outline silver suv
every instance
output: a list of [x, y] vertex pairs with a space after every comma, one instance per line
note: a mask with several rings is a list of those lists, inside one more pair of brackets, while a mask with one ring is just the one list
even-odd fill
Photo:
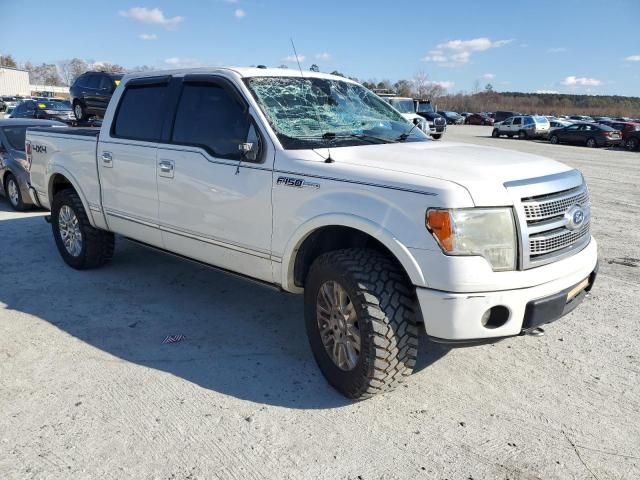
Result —
[[525, 116], [516, 116], [508, 118], [501, 122], [495, 125], [492, 135], [495, 138], [505, 135], [511, 138], [515, 136], [521, 139], [523, 139], [547, 137], [550, 127], [550, 122], [546, 117], [542, 116], [527, 115]]

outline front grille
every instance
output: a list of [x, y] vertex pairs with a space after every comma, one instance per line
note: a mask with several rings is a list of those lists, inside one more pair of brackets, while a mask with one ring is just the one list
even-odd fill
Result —
[[437, 125], [443, 125], [445, 124], [445, 120], [442, 118], [435, 118], [434, 120], [434, 124]]
[[560, 228], [541, 234], [530, 236], [529, 241], [529, 248], [530, 256], [533, 258], [555, 252], [573, 245], [588, 235], [590, 230], [588, 221], [583, 227], [577, 230], [571, 231], [564, 228]]
[[[515, 200], [521, 203], [515, 207], [519, 218], [521, 238], [521, 268], [531, 268], [555, 261], [578, 251], [588, 244], [590, 237], [590, 202], [588, 190], [585, 184], [567, 180], [565, 189], [549, 192], [549, 183], [532, 181], [530, 186], [521, 187]], [[582, 210], [582, 222], [575, 223], [574, 214]], [[539, 194], [541, 190], [546, 193]]]
[[564, 215], [568, 208], [574, 205], [587, 205], [589, 201], [588, 191], [581, 187], [564, 192], [560, 192], [556, 194], [543, 196], [543, 198], [526, 198], [522, 200], [527, 222], [543, 220], [557, 216]]

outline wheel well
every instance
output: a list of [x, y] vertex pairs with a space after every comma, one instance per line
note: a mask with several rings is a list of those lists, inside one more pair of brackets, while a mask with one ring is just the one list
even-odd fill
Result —
[[304, 287], [305, 282], [309, 269], [316, 258], [325, 253], [332, 251], [350, 248], [366, 248], [375, 250], [384, 254], [394, 261], [405, 274], [408, 282], [410, 282], [408, 274], [402, 265], [388, 248], [378, 240], [370, 235], [359, 230], [353, 228], [342, 226], [326, 226], [318, 229], [312, 232], [303, 242], [297, 252], [294, 267], [294, 284], [298, 287]]
[[50, 181], [49, 193], [49, 197], [52, 202], [56, 194], [61, 191], [67, 189], [71, 189], [75, 190], [72, 184], [67, 178], [60, 174], [55, 174]]

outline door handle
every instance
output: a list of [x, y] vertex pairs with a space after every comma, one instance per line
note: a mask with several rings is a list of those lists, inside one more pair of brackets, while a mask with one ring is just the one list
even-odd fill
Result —
[[158, 163], [159, 169], [159, 175], [165, 177], [169, 178], [173, 178], [174, 176], [174, 161], [172, 160], [162, 160]]
[[112, 153], [106, 151], [102, 153], [101, 157], [103, 165], [106, 168], [112, 168], [113, 166], [113, 162]]

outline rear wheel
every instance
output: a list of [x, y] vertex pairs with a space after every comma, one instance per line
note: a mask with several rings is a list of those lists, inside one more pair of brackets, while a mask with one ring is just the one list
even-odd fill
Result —
[[369, 249], [346, 249], [326, 253], [317, 258], [311, 267], [305, 285], [305, 321], [311, 349], [321, 371], [329, 383], [348, 398], [363, 399], [393, 388], [411, 374], [415, 365], [418, 343], [418, 333], [415, 310], [417, 302], [413, 288], [397, 265], [386, 256]]
[[595, 148], [598, 146], [596, 141], [593, 137], [589, 137], [586, 142], [586, 146], [590, 148]]
[[82, 104], [82, 103], [78, 101], [74, 103], [73, 111], [77, 121], [85, 121], [87, 118], [87, 114], [85, 108]]
[[53, 201], [51, 212], [51, 224], [54, 238], [60, 254], [65, 262], [70, 266], [76, 269], [89, 269], [101, 266], [110, 260], [113, 255], [115, 242], [113, 233], [92, 227], [79, 197], [76, 192], [70, 189], [66, 189], [56, 194]]
[[432, 137], [435, 140], [439, 140], [442, 136], [442, 134], [433, 134]]
[[556, 135], [552, 135], [550, 138], [550, 143], [553, 144], [559, 144], [560, 142], [559, 137]]
[[19, 185], [15, 177], [12, 173], [8, 173], [5, 180], [5, 191], [10, 204], [14, 210], [19, 211], [23, 211], [27, 209], [27, 205], [23, 202], [22, 195]]
[[629, 139], [628, 139], [625, 144], [626, 148], [631, 151], [637, 150], [640, 146], [640, 142], [637, 138], [633, 137]]

